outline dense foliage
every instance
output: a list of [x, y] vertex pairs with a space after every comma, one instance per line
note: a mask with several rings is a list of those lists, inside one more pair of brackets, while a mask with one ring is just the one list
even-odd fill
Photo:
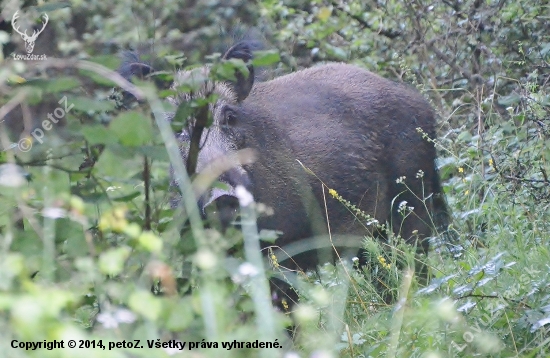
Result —
[[[330, 357], [424, 356], [429, 357], [511, 356], [546, 357], [550, 351], [550, 178], [550, 61], [549, 6], [545, 1], [467, 0], [426, 1], [422, 0], [269, 0], [250, 2], [233, 0], [79, 1], [66, 2], [3, 0], [0, 19], [0, 289], [0, 351], [3, 357], [70, 357], [80, 353], [90, 357], [243, 356]], [[325, 61], [346, 61], [418, 88], [438, 111], [438, 163], [459, 242], [447, 242], [435, 236], [429, 258], [431, 278], [426, 288], [417, 284], [415, 276], [396, 262], [410, 261], [411, 249], [396, 242], [390, 251], [368, 237], [365, 242], [370, 259], [364, 274], [344, 265], [324, 265], [318, 273], [308, 272], [293, 278], [301, 301], [291, 315], [269, 309], [266, 277], [286, 271], [275, 262], [262, 273], [251, 250], [240, 253], [244, 236], [235, 229], [223, 235], [197, 221], [196, 208], [170, 209], [169, 169], [176, 146], [171, 132], [183, 123], [163, 121], [160, 114], [167, 109], [162, 99], [172, 94], [164, 86], [175, 70], [210, 62], [215, 76], [226, 77], [237, 63], [222, 63], [217, 55], [242, 36], [263, 40], [264, 50], [256, 60], [266, 79]], [[135, 87], [114, 73], [124, 49], [135, 49], [161, 72], [151, 81], [136, 81]], [[20, 29], [41, 29], [45, 12], [50, 20], [38, 37], [32, 54], [48, 56], [45, 61], [14, 60], [13, 54], [25, 55], [25, 43], [9, 22], [18, 9]], [[69, 339], [99, 342], [105, 347], [26, 350], [12, 347], [13, 342], [37, 342]], [[284, 348], [222, 348], [222, 342], [252, 342], [258, 340]], [[187, 342], [183, 351], [172, 348], [147, 348], [150, 343]], [[293, 342], [284, 331], [292, 316], [300, 330]], [[139, 339], [144, 349], [117, 347], [109, 351], [109, 345]], [[121, 87], [141, 98], [141, 103], [126, 103]], [[244, 240], [248, 246], [254, 227], [246, 227]], [[385, 303], [388, 296], [398, 297], [395, 304]]]

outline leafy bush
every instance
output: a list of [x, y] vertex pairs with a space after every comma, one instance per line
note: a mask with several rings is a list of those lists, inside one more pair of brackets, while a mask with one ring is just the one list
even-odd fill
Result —
[[[462, 356], [546, 356], [549, 349], [550, 287], [548, 150], [550, 41], [546, 25], [550, 9], [543, 2], [467, 1], [422, 2], [416, 1], [266, 0], [255, 4], [236, 1], [145, 2], [119, 1], [112, 4], [91, 0], [29, 6], [31, 2], [11, 1], [2, 9], [0, 87], [0, 351], [4, 357], [62, 357], [82, 353], [92, 357], [261, 355], [293, 357]], [[207, 62], [219, 67], [218, 75], [228, 72], [215, 56], [205, 57], [231, 43], [218, 33], [237, 27], [255, 26], [266, 38], [267, 47], [280, 49], [281, 61], [267, 71], [267, 78], [325, 61], [347, 61], [418, 88], [431, 102], [439, 114], [438, 163], [459, 242], [440, 242], [436, 236], [428, 261], [432, 278], [426, 287], [419, 286], [405, 263], [413, 256], [412, 249], [393, 241], [390, 248], [366, 237], [368, 264], [363, 273], [343, 264], [322, 266], [318, 271], [291, 276], [278, 263], [260, 264], [254, 225], [223, 234], [204, 227], [190, 199], [184, 209], [170, 209], [169, 164], [186, 177], [172, 133], [183, 124], [163, 122], [161, 113], [168, 109], [162, 99], [174, 93], [143, 80], [131, 85], [112, 72], [118, 67], [120, 49], [133, 48], [166, 71], [154, 77], [167, 82], [175, 70]], [[34, 54], [46, 54], [49, 60], [32, 62], [9, 59], [11, 53], [24, 54], [23, 42], [7, 21], [20, 6], [30, 20], [47, 11], [50, 21], [37, 40]], [[272, 310], [266, 279], [281, 274], [295, 285], [300, 301], [292, 313]], [[12, 348], [23, 342], [48, 342], [64, 340], [64, 350]], [[141, 98], [143, 103], [117, 108], [117, 86]], [[222, 348], [222, 342], [248, 342], [257, 340], [284, 348]], [[283, 329], [293, 321], [299, 328], [293, 341]], [[84, 342], [84, 348], [66, 349], [69, 339]], [[265, 66], [278, 57], [267, 52]], [[184, 351], [177, 351], [176, 342], [186, 343]], [[143, 349], [129, 348], [138, 339]], [[227, 255], [241, 247], [244, 254]], [[244, 209], [251, 220], [256, 212]], [[388, 295], [397, 300], [386, 304]]]

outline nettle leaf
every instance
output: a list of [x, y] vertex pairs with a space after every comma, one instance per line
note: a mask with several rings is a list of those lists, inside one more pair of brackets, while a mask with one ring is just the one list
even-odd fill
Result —
[[118, 138], [121, 144], [128, 146], [138, 146], [149, 143], [153, 138], [153, 129], [151, 124], [151, 120], [139, 112], [133, 111], [123, 113], [118, 116], [110, 123], [109, 128]]
[[249, 71], [247, 65], [243, 61], [239, 59], [232, 58], [228, 60], [225, 60], [221, 63], [217, 65], [213, 68], [213, 71], [215, 78], [219, 78], [223, 80], [227, 80], [236, 81], [236, 71], [238, 71], [245, 76], [249, 76]]
[[460, 133], [457, 138], [458, 141], [466, 142], [467, 143], [471, 141], [473, 137], [470, 132], [466, 131], [464, 131]]
[[120, 167], [123, 160], [120, 156], [118, 156], [114, 153], [108, 148], [102, 152], [100, 157], [98, 161], [94, 167], [98, 172], [98, 173], [102, 174], [106, 176], [115, 177], [121, 174]]
[[499, 104], [507, 106], [519, 103], [521, 99], [521, 98], [518, 94], [514, 93], [511, 94], [507, 96], [503, 96], [498, 99], [498, 102]]
[[105, 127], [100, 125], [94, 126], [87, 126], [82, 129], [82, 133], [87, 141], [92, 145], [101, 144], [113, 144], [117, 143], [118, 138], [112, 131]]
[[187, 118], [194, 114], [195, 110], [188, 102], [182, 102], [178, 107], [174, 116], [174, 118], [172, 122], [176, 122], [182, 124], [179, 126], [179, 130], [187, 124]]
[[143, 160], [138, 152], [139, 148], [123, 146], [119, 144], [107, 146], [101, 153], [99, 159], [94, 167], [94, 171], [103, 176], [120, 179], [124, 178], [128, 179], [132, 177], [143, 170]]
[[269, 50], [267, 51], [258, 51], [254, 52], [254, 58], [251, 63], [255, 66], [267, 66], [276, 63], [280, 61], [280, 56], [277, 50]]
[[186, 70], [187, 75], [183, 78], [179, 78], [177, 82], [178, 86], [176, 89], [178, 93], [179, 92], [190, 93], [198, 91], [209, 81], [208, 75], [204, 71], [204, 67], [197, 67]]

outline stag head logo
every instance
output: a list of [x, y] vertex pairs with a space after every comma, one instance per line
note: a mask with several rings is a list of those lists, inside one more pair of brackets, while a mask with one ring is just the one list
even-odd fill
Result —
[[17, 10], [16, 13], [13, 15], [11, 23], [14, 30], [19, 33], [25, 42], [25, 47], [28, 54], [31, 54], [34, 48], [35, 42], [38, 36], [45, 28], [48, 22], [48, 18], [47, 14], [43, 14], [43, 27], [39, 30], [34, 30], [31, 36], [27, 35], [27, 29], [22, 33], [19, 29], [20, 26], [17, 26], [16, 21], [19, 17]]

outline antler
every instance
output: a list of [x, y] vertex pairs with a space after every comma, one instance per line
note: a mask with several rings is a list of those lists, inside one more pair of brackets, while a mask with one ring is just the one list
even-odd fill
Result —
[[35, 30], [33, 31], [33, 35], [31, 37], [32, 39], [36, 39], [39, 34], [44, 30], [47, 24], [49, 19], [47, 15], [48, 14], [44, 14], [45, 22], [43, 20], [43, 27], [39, 31]]
[[28, 37], [27, 33], [26, 35], [26, 31], [25, 29], [25, 33], [23, 33], [19, 31], [19, 27], [16, 27], [16, 19], [18, 19], [19, 18], [18, 13], [18, 11], [15, 11], [17, 12], [13, 15], [11, 23], [14, 30], [15, 31], [21, 35], [24, 38]]
[[16, 19], [18, 19], [19, 18], [18, 11], [16, 11], [12, 18], [12, 22], [11, 23], [14, 30], [22, 36], [25, 41], [30, 41], [35, 40], [40, 33], [44, 30], [49, 20], [48, 15], [44, 14], [45, 23], [43, 20], [43, 25], [42, 29], [33, 31], [33, 35], [29, 36], [28, 36], [26, 32], [27, 30], [23, 33], [19, 30], [19, 26], [16, 27]]

